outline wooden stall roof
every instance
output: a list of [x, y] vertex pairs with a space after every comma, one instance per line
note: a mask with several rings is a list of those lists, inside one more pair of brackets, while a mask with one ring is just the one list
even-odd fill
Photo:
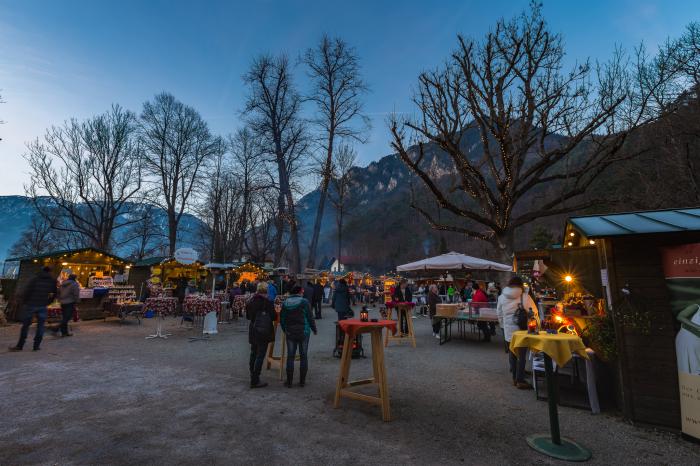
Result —
[[26, 256], [6, 259], [7, 262], [15, 262], [44, 259], [60, 257], [65, 255], [89, 252], [94, 252], [128, 264], [130, 261], [102, 250], [95, 248], [87, 247], [85, 248], [71, 249], [57, 250], [33, 256]]
[[673, 233], [677, 232], [700, 231], [700, 208], [689, 208], [687, 209], [673, 209], [649, 211], [575, 217], [570, 218], [567, 223], [567, 231], [569, 226], [588, 238], [597, 238], [645, 234]]
[[166, 256], [158, 256], [156, 257], [146, 258], [139, 261], [134, 264], [135, 267], [141, 267], [157, 265], [168, 259], [168, 257]]

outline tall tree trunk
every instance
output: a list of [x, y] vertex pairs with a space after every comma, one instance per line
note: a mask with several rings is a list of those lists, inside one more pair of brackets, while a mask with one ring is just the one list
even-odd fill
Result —
[[173, 212], [168, 212], [168, 229], [169, 251], [169, 256], [173, 258], [176, 247], [177, 235], [177, 227], [178, 225], [175, 213]]
[[337, 225], [337, 259], [339, 267], [340, 268], [341, 261], [342, 241], [343, 217], [343, 211], [342, 207], [338, 210]]
[[281, 266], [280, 262], [282, 258], [282, 241], [284, 230], [284, 223], [285, 207], [284, 194], [280, 191], [278, 198], [278, 212], [275, 221], [275, 225], [274, 256], [274, 262], [276, 266]]
[[298, 225], [291, 190], [288, 185], [287, 192], [288, 203], [287, 212], [289, 219], [290, 228], [291, 250], [292, 259], [291, 268], [294, 273], [301, 273], [301, 264], [300, 249], [298, 233]]
[[333, 148], [333, 143], [334, 135], [331, 131], [328, 141], [327, 156], [324, 165], [320, 190], [319, 202], [317, 208], [316, 216], [313, 229], [311, 242], [309, 248], [309, 253], [307, 261], [307, 268], [315, 268], [317, 247], [319, 238], [324, 209], [328, 191], [331, 175]]

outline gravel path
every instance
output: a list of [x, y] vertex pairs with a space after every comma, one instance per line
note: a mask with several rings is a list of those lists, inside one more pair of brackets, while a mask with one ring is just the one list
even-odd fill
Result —
[[[262, 373], [271, 386], [258, 390], [249, 390], [247, 332], [244, 322], [219, 326], [220, 333], [208, 342], [187, 342], [192, 333], [173, 318], [167, 321], [169, 340], [145, 340], [155, 323], [86, 322], [74, 326], [74, 338], [57, 339], [48, 335], [40, 352], [0, 353], [0, 465], [35, 464], [554, 464], [558, 463], [531, 450], [523, 440], [527, 433], [548, 431], [547, 403], [535, 401], [533, 392], [520, 391], [511, 386], [502, 342], [454, 341], [442, 346], [432, 337], [428, 319], [417, 319], [418, 347], [392, 345], [385, 351], [393, 422], [382, 423], [378, 407], [343, 399], [341, 409], [331, 408], [339, 362], [331, 355], [334, 337], [334, 312], [324, 308], [325, 319], [319, 321], [319, 335], [310, 342], [310, 369], [306, 388], [286, 389], [271, 371]], [[583, 410], [560, 408], [561, 431], [593, 450], [591, 464], [700, 464], [700, 447], [669, 433], [661, 433], [632, 426], [611, 415], [593, 415]], [[0, 349], [15, 343], [19, 328], [15, 325], [0, 329]], [[352, 378], [371, 373], [371, 358], [353, 361]]]

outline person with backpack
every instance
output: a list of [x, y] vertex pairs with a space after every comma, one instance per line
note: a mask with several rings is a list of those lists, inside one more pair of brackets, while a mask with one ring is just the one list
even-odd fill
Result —
[[[537, 312], [537, 308], [533, 300], [525, 290], [523, 280], [516, 276], [511, 278], [508, 284], [503, 290], [497, 302], [497, 313], [500, 325], [504, 332], [504, 337], [507, 346], [509, 346], [513, 332], [527, 329], [527, 313], [531, 308], [534, 314]], [[532, 385], [524, 380], [527, 348], [517, 348], [517, 356], [508, 350], [510, 369], [512, 376], [514, 386], [522, 390], [532, 389]]]
[[277, 317], [273, 302], [268, 299], [268, 285], [264, 282], [259, 283], [255, 294], [251, 299], [246, 306], [246, 315], [248, 320], [250, 320], [249, 331], [249, 342], [251, 346], [250, 361], [250, 375], [251, 379], [250, 384], [250, 388], [261, 388], [269, 385], [260, 381], [260, 377], [262, 366], [267, 354], [268, 344], [274, 340], [275, 335], [273, 323]]
[[48, 312], [47, 308], [48, 304], [52, 302], [57, 293], [56, 279], [52, 277], [50, 267], [43, 267], [39, 273], [31, 279], [24, 291], [22, 297], [22, 303], [23, 307], [22, 316], [22, 325], [18, 344], [8, 349], [12, 352], [22, 351], [28, 335], [28, 330], [32, 323], [33, 318], [36, 314], [37, 324], [33, 345], [33, 351], [39, 351], [44, 332], [44, 327]]
[[287, 357], [286, 368], [287, 378], [285, 386], [291, 388], [293, 383], [294, 363], [297, 351], [298, 349], [300, 356], [300, 381], [299, 386], [304, 388], [308, 367], [308, 346], [311, 332], [317, 335], [317, 329], [309, 301], [303, 297], [304, 290], [301, 286], [296, 286], [291, 290], [291, 294], [283, 303], [280, 316], [280, 324], [286, 336], [287, 352]]

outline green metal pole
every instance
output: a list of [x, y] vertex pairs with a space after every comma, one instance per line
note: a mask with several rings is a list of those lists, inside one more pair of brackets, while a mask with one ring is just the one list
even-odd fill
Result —
[[556, 383], [553, 371], [553, 367], [551, 358], [545, 352], [544, 356], [545, 374], [546, 379], [549, 413], [551, 438], [552, 444], [561, 445], [560, 429], [559, 427], [557, 401]]

